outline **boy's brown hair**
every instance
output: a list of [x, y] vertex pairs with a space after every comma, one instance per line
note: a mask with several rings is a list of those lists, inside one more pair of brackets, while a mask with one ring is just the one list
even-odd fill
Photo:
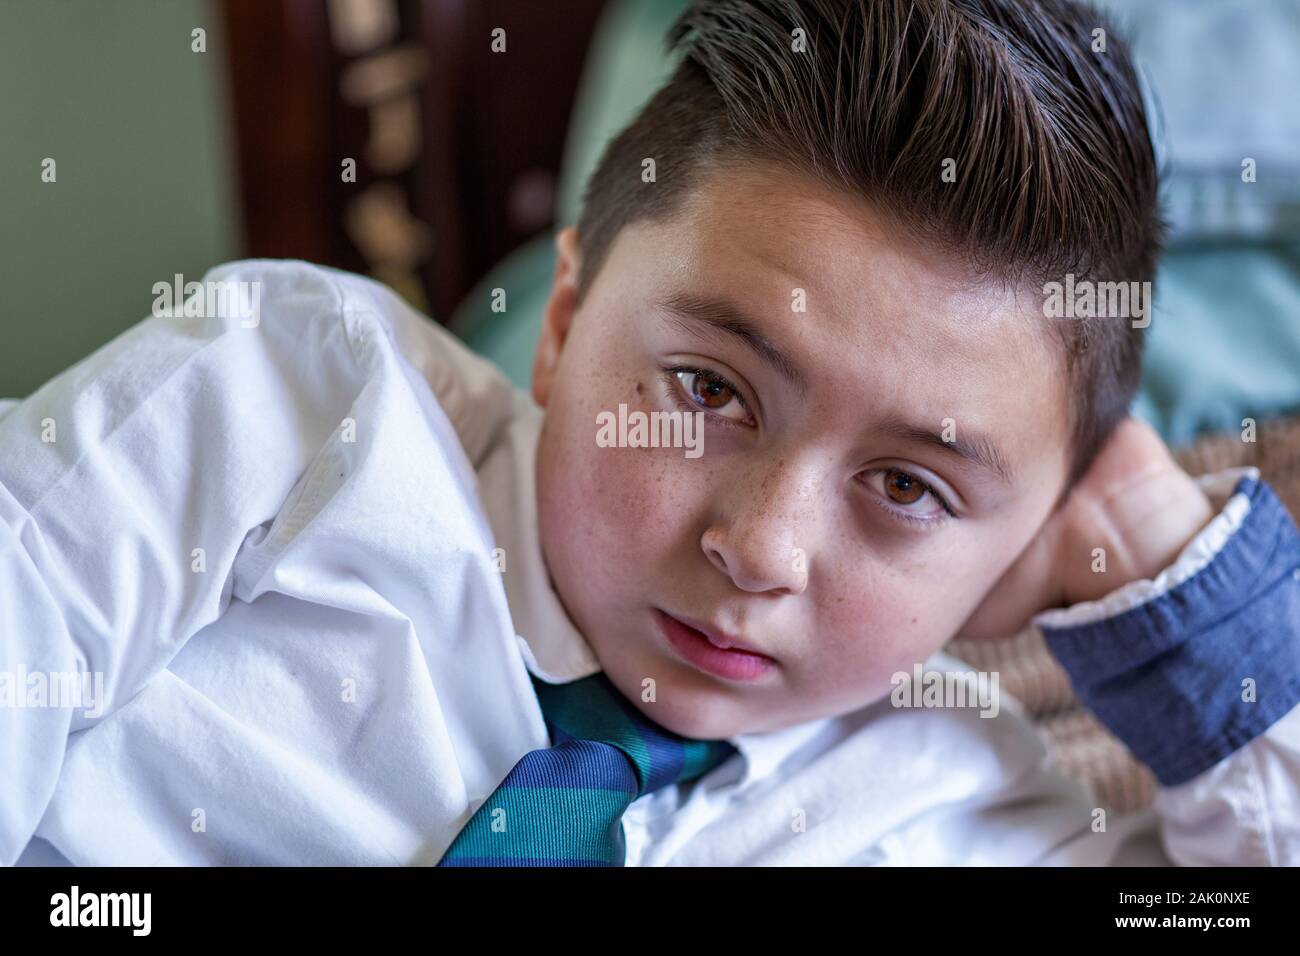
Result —
[[[630, 222], [667, 219], [707, 172], [729, 164], [765, 159], [796, 168], [882, 207], [923, 240], [961, 259], [982, 279], [1031, 288], [1052, 281], [1151, 281], [1163, 232], [1157, 209], [1157, 172], [1138, 80], [1123, 45], [1093, 9], [1067, 0], [697, 0], [670, 30], [669, 45], [684, 55], [672, 77], [607, 149], [588, 183], [578, 227], [582, 264], [578, 295], [588, 289], [617, 233]], [[1142, 335], [1124, 318], [1053, 320], [1070, 376], [1071, 467], [1065, 491], [1081, 477], [1133, 400], [1140, 377]], [[643, 159], [656, 162], [656, 183], [641, 182]]]

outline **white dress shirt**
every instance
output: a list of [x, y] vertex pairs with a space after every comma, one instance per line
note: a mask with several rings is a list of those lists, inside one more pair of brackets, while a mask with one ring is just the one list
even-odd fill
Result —
[[[148, 318], [0, 415], [0, 593], [24, 598], [1, 603], [0, 673], [101, 673], [104, 693], [92, 706], [0, 706], [0, 863], [155, 864], [432, 864], [523, 753], [548, 743], [528, 672], [551, 681], [579, 679], [601, 668], [549, 585], [538, 539], [533, 469], [542, 411], [496, 369], [379, 283], [299, 262], [251, 261], [218, 267], [204, 281], [260, 283], [260, 317], [255, 326], [235, 315]], [[637, 799], [624, 818], [629, 865], [835, 864], [1300, 863], [1300, 709], [1191, 782], [1159, 791], [1153, 809], [1098, 825], [1084, 788], [1053, 771], [1035, 728], [1005, 695], [996, 718], [968, 708], [898, 709], [887, 700], [845, 716], [732, 739], [740, 753], [699, 780]], [[1178, 560], [1212, 554], [1236, 521], [1228, 508]], [[1221, 508], [1231, 475], [1205, 480]], [[946, 671], [971, 669], [940, 653], [927, 666]], [[1070, 614], [1110, 614], [1105, 600]]]

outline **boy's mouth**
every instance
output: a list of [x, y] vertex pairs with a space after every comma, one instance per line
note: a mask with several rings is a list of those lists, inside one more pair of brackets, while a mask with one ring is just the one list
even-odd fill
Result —
[[658, 626], [670, 646], [687, 662], [713, 675], [733, 680], [755, 680], [765, 675], [777, 666], [775, 659], [743, 645], [726, 633], [707, 625], [695, 626], [655, 608], [654, 613]]

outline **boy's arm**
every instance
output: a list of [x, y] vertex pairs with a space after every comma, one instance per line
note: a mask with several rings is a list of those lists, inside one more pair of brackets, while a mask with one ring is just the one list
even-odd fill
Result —
[[1236, 481], [1229, 501], [1168, 567], [1152, 578], [1130, 582], [1101, 599], [1039, 614], [1034, 618], [1081, 700], [1156, 776], [1160, 785], [1155, 806], [1168, 855], [1179, 864], [1300, 864], [1300, 661], [1300, 534], [1289, 514], [1255, 469], [1237, 469], [1201, 480], [1207, 489], [1219, 481]]
[[[1031, 617], [1068, 673], [1081, 700], [1155, 772], [1162, 786], [1156, 802], [1171, 856], [1180, 861], [1240, 863], [1298, 859], [1300, 719], [1294, 714], [1300, 695], [1300, 539], [1294, 522], [1255, 468], [1235, 469], [1195, 480], [1182, 471], [1152, 428], [1131, 418], [1120, 425], [1087, 474], [965, 625], [961, 637], [976, 638], [1015, 632]], [[1191, 841], [1192, 825], [1204, 838]]]

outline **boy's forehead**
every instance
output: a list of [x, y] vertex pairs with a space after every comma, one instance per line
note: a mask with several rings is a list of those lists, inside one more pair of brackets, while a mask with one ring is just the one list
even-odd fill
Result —
[[676, 235], [700, 271], [761, 277], [778, 286], [782, 279], [813, 283], [830, 299], [822, 305], [849, 308], [856, 301], [875, 298], [874, 307], [905, 315], [916, 302], [974, 316], [1002, 314], [1015, 296], [996, 282], [977, 280], [957, 255], [917, 240], [895, 215], [864, 198], [828, 185], [795, 170], [769, 164], [717, 169], [692, 193]]

